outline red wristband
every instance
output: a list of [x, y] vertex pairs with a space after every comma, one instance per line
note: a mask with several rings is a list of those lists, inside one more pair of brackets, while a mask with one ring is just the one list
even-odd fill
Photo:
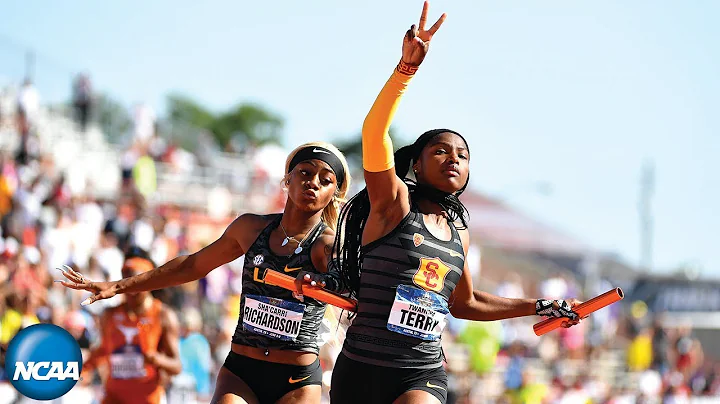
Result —
[[405, 62], [401, 60], [397, 66], [396, 69], [399, 73], [406, 75], [414, 75], [417, 71], [419, 68], [419, 66], [412, 65]]

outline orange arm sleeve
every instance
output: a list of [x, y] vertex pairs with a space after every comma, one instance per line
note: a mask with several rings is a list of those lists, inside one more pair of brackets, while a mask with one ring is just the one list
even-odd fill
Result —
[[363, 167], [367, 172], [380, 172], [388, 170], [394, 167], [393, 146], [389, 134], [390, 125], [403, 95], [417, 68], [400, 62], [376, 99], [363, 124], [362, 133]]

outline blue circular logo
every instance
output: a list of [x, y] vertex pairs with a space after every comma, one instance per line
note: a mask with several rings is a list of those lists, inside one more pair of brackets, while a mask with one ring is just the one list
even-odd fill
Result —
[[71, 390], [80, 378], [80, 374], [82, 367], [82, 356], [80, 348], [73, 336], [61, 327], [49, 324], [36, 324], [22, 330], [11, 340], [7, 350], [5, 367], [7, 375], [15, 389], [26, 397], [36, 400], [51, 400], [59, 398]]

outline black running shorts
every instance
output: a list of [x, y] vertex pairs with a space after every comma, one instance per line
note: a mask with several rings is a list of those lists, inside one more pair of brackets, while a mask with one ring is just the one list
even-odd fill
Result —
[[333, 370], [330, 395], [332, 404], [344, 404], [391, 403], [406, 392], [414, 390], [426, 391], [436, 397], [443, 404], [447, 402], [448, 377], [442, 365], [432, 369], [394, 368], [371, 365], [349, 359], [341, 352]]
[[289, 392], [308, 385], [321, 385], [322, 379], [322, 371], [319, 359], [307, 366], [288, 365], [269, 362], [253, 359], [230, 351], [223, 366], [244, 381], [253, 392], [260, 403], [274, 403]]

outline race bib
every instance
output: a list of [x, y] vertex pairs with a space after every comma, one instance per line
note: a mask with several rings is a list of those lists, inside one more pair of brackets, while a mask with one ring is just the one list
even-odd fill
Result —
[[243, 315], [243, 328], [252, 332], [270, 337], [271, 338], [286, 341], [294, 341], [299, 333], [302, 320], [305, 308], [305, 304], [285, 301], [285, 300], [255, 295], [246, 295], [245, 304]]
[[111, 377], [115, 379], [129, 379], [142, 378], [147, 375], [145, 367], [144, 358], [139, 346], [135, 345], [125, 345], [111, 354], [109, 359], [111, 370]]
[[387, 330], [428, 341], [438, 341], [446, 324], [446, 316], [449, 312], [447, 302], [439, 295], [433, 292], [405, 285], [398, 285], [395, 298], [387, 324]]

